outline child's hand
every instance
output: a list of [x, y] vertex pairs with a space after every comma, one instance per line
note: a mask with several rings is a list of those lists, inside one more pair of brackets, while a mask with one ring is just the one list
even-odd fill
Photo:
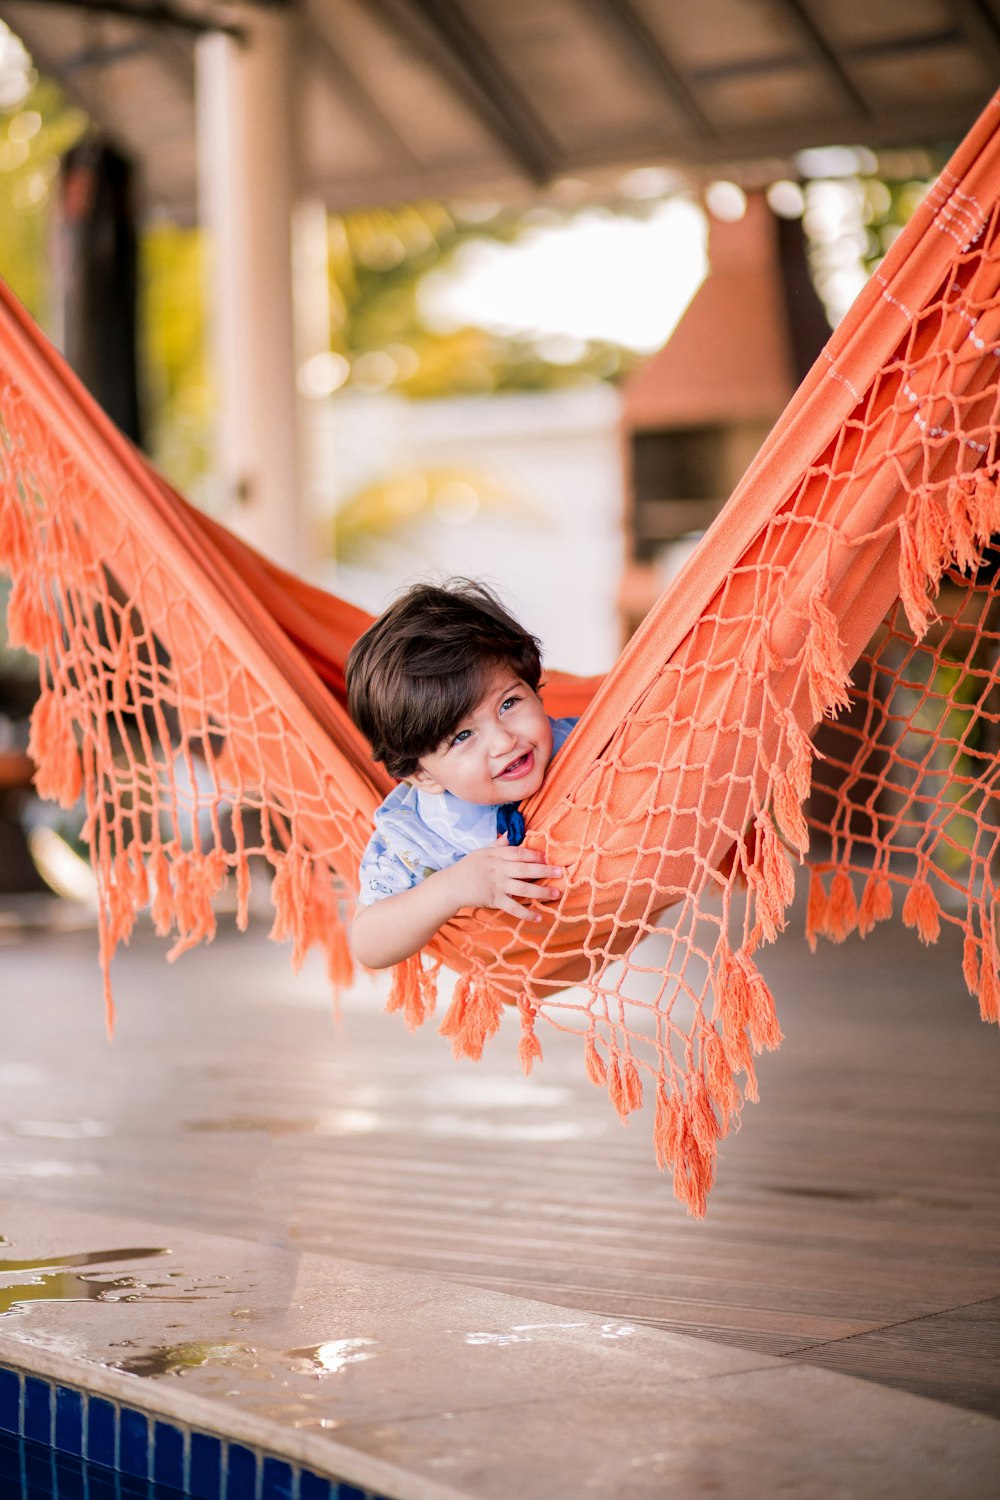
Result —
[[536, 884], [539, 880], [558, 878], [564, 875], [563, 868], [542, 863], [538, 852], [525, 846], [510, 846], [505, 833], [491, 846], [470, 853], [448, 869], [455, 882], [456, 895], [461, 907], [478, 906], [500, 909], [522, 919], [541, 921], [540, 915], [529, 911], [515, 896], [533, 900], [556, 900], [562, 894], [560, 890]]

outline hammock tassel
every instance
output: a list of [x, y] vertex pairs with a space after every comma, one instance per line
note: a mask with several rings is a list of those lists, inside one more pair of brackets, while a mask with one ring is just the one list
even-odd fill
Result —
[[151, 872], [156, 891], [151, 908], [151, 916], [157, 936], [166, 936], [172, 928], [174, 907], [169, 863], [167, 853], [162, 844], [157, 844], [154, 849], [151, 861]]
[[975, 997], [979, 997], [980, 970], [979, 943], [973, 934], [972, 925], [973, 919], [970, 911], [967, 921], [967, 928], [963, 946], [963, 976], [969, 993]]
[[107, 892], [108, 921], [107, 930], [109, 946], [112, 952], [122, 943], [128, 944], [138, 912], [148, 901], [148, 883], [145, 870], [140, 857], [133, 862], [133, 851], [130, 847], [118, 851], [110, 865], [110, 881]]
[[857, 927], [860, 935], [865, 938], [878, 922], [890, 919], [893, 911], [893, 898], [891, 885], [882, 871], [872, 871], [867, 880], [858, 910]]
[[835, 943], [842, 943], [858, 924], [858, 908], [852, 881], [846, 870], [837, 870], [831, 883], [826, 913], [825, 934]]
[[936, 594], [943, 572], [952, 558], [953, 548], [949, 519], [933, 492], [916, 497], [915, 541], [917, 558], [932, 594]]
[[713, 1102], [721, 1115], [724, 1129], [728, 1127], [729, 1120], [739, 1114], [740, 1094], [722, 1042], [713, 1024], [706, 1023], [701, 1033], [701, 1060], [706, 1086]]
[[55, 800], [62, 807], [71, 809], [80, 797], [83, 783], [81, 763], [73, 728], [73, 721], [68, 702], [62, 693], [46, 689], [40, 695], [31, 713], [28, 752], [36, 767], [34, 783], [39, 795]]
[[292, 968], [297, 973], [300, 969], [313, 937], [310, 919], [311, 893], [311, 863], [304, 851], [290, 847], [277, 861], [271, 888], [271, 898], [275, 913], [274, 920], [269, 936], [272, 941], [281, 942], [291, 937], [293, 941]]
[[988, 1022], [1000, 1022], [1000, 977], [998, 971], [1000, 960], [992, 927], [992, 919], [984, 912], [982, 916], [983, 936], [982, 953], [977, 992], [981, 1019]]
[[664, 1089], [661, 1085], [657, 1090], [653, 1137], [656, 1162], [660, 1171], [673, 1164], [679, 1155], [682, 1130], [682, 1106], [676, 1095], [667, 1095]]
[[49, 642], [54, 623], [45, 608], [44, 603], [31, 569], [27, 568], [15, 580], [8, 599], [7, 610], [7, 631], [9, 643], [26, 649], [36, 655], [41, 655]]
[[901, 599], [909, 626], [918, 642], [923, 638], [932, 620], [936, 618], [936, 612], [932, 607], [928, 595], [927, 580], [919, 559], [912, 529], [906, 518], [901, 516], [899, 523], [900, 547], [899, 582]]
[[22, 506], [13, 494], [8, 493], [6, 497], [0, 500], [0, 566], [15, 574], [29, 569], [33, 554], [31, 531]]
[[695, 1073], [687, 1078], [687, 1088], [689, 1099], [689, 1113], [692, 1131], [701, 1153], [713, 1158], [717, 1151], [717, 1143], [723, 1133], [714, 1109], [704, 1078], [700, 1073]]
[[743, 950], [733, 953], [723, 938], [715, 995], [716, 1014], [721, 1023], [723, 1045], [733, 1073], [746, 1070], [749, 1059], [748, 1034], [753, 1051], [774, 1050], [782, 1040], [772, 995], [760, 972]]
[[920, 879], [913, 882], [904, 904], [902, 914], [904, 924], [917, 930], [920, 939], [926, 946], [936, 943], [940, 934], [940, 908], [932, 890], [926, 879]]
[[385, 1009], [389, 1013], [402, 1011], [405, 1025], [410, 1032], [417, 1030], [434, 1010], [436, 1002], [437, 979], [441, 966], [439, 961], [425, 969], [419, 953], [394, 966], [392, 985]]
[[849, 689], [853, 685], [849, 676], [836, 619], [828, 605], [828, 585], [822, 584], [813, 593], [809, 604], [810, 626], [806, 646], [806, 660], [813, 717], [816, 723], [826, 715], [833, 717], [850, 706]]
[[826, 934], [828, 915], [828, 897], [819, 872], [814, 866], [810, 871], [810, 881], [806, 912], [805, 935], [811, 951], [815, 954], [817, 947], [817, 937]]
[[776, 776], [772, 796], [772, 805], [775, 818], [784, 837], [802, 856], [809, 848], [809, 834], [803, 810], [803, 805], [810, 789], [814, 748], [791, 713], [785, 713], [782, 717], [785, 729], [785, 749], [788, 765]]
[[614, 1055], [611, 1067], [607, 1075], [607, 1083], [609, 1096], [623, 1124], [627, 1124], [629, 1115], [640, 1108], [642, 1104], [642, 1085], [637, 1066], [629, 1053]]
[[686, 1204], [689, 1215], [701, 1218], [705, 1215], [708, 1194], [714, 1181], [715, 1151], [703, 1149], [694, 1131], [689, 1108], [675, 1096], [667, 1097], [662, 1088], [657, 1093], [656, 1115], [654, 1125], [654, 1146], [659, 1169], [673, 1165], [673, 1190], [678, 1200]]
[[527, 1076], [531, 1074], [534, 1061], [543, 1061], [542, 1047], [535, 1033], [536, 1010], [526, 998], [519, 1001], [519, 1009], [522, 1033], [519, 1045], [519, 1057], [523, 1073]]
[[969, 476], [961, 476], [949, 485], [946, 503], [948, 508], [951, 550], [955, 564], [962, 571], [978, 569], [982, 562], [981, 550], [983, 543], [979, 524], [980, 507], [977, 501], [978, 484], [974, 480], [970, 488]]
[[174, 923], [179, 937], [167, 954], [168, 961], [173, 962], [185, 952], [202, 942], [210, 942], [216, 934], [216, 919], [213, 902], [225, 879], [226, 871], [225, 853], [220, 849], [214, 849], [207, 856], [197, 851], [182, 852], [174, 861], [172, 872], [174, 896]]
[[503, 1001], [489, 983], [484, 968], [478, 964], [474, 969], [460, 977], [456, 984], [452, 1002], [439, 1028], [439, 1034], [452, 1040], [452, 1053], [455, 1058], [467, 1057], [476, 1060], [480, 1059], [485, 1043], [499, 1030], [504, 1008]]
[[585, 1039], [585, 1065], [588, 1076], [594, 1085], [599, 1087], [607, 1085], [607, 1067], [597, 1048], [593, 1024]]
[[756, 842], [754, 862], [747, 873], [748, 882], [755, 895], [757, 913], [765, 942], [773, 942], [778, 934], [786, 925], [785, 913], [794, 896], [795, 880], [793, 868], [769, 817], [761, 812], [755, 822]]

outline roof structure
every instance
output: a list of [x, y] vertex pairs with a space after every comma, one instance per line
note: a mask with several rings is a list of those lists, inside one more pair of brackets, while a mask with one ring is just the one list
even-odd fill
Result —
[[[725, 167], [751, 181], [784, 171], [793, 153], [804, 147], [836, 142], [880, 146], [953, 139], [964, 133], [1000, 77], [1000, 0], [701, 0], [690, 6], [671, 0], [300, 0], [300, 62], [304, 185], [337, 208], [461, 194], [520, 196], [582, 174], [592, 182], [643, 164], [671, 165], [695, 176]], [[196, 173], [194, 44], [204, 29], [243, 28], [253, 9], [208, 0], [0, 0], [0, 13], [37, 59], [117, 142], [144, 163], [148, 203], [182, 219], [193, 217]]]

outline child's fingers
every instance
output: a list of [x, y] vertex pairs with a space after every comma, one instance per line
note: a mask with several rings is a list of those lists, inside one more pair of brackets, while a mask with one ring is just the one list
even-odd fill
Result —
[[564, 867], [546, 864], [541, 862], [537, 851], [521, 848], [513, 848], [508, 852], [512, 856], [510, 863], [518, 865], [516, 874], [521, 878], [559, 878], [565, 873]]
[[496, 909], [503, 910], [520, 919], [532, 922], [538, 922], [542, 920], [540, 915], [531, 911], [520, 903], [505, 895], [501, 895], [495, 903]]
[[504, 889], [505, 894], [513, 896], [524, 896], [532, 900], [555, 900], [561, 896], [562, 892], [556, 889], [537, 886], [521, 880], [510, 880], [505, 884]]

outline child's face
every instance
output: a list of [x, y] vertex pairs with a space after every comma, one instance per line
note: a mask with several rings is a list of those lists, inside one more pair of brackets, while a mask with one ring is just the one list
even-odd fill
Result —
[[432, 792], [448, 791], [466, 801], [485, 805], [521, 801], [539, 790], [552, 753], [552, 729], [538, 696], [507, 667], [496, 672], [485, 695], [436, 750], [422, 758], [417, 772], [409, 779], [422, 790]]

